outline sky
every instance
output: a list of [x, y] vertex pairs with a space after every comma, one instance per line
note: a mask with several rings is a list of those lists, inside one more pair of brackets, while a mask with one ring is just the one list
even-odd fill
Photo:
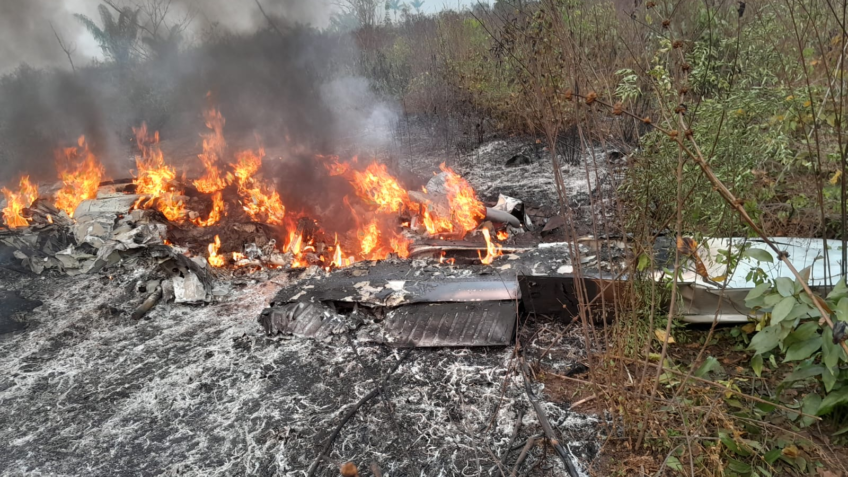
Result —
[[[61, 49], [51, 28], [51, 23], [65, 43], [73, 47], [72, 59], [77, 66], [86, 64], [96, 58], [102, 58], [102, 53], [94, 39], [73, 15], [77, 13], [86, 15], [100, 25], [98, 10], [101, 0], [0, 0], [0, 74], [8, 73], [24, 62], [34, 67], [56, 66], [70, 69], [67, 58]], [[175, 12], [191, 8], [202, 13], [196, 16], [192, 26], [196, 31], [212, 22], [219, 22], [236, 31], [245, 31], [255, 28], [256, 22], [263, 21], [254, 0], [172, 0]], [[260, 0], [266, 11], [320, 27], [325, 26], [338, 0]], [[479, 0], [426, 0], [421, 12], [431, 14], [447, 8], [452, 9], [466, 8], [476, 4]], [[141, 0], [114, 0], [118, 4], [130, 4]], [[490, 4], [492, 0], [481, 0]]]

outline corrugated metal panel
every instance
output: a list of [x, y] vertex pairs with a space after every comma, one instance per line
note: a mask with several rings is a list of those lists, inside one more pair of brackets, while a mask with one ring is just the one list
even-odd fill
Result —
[[508, 301], [493, 302], [454, 303], [416, 304], [399, 307], [389, 312], [384, 323], [384, 342], [399, 347], [427, 347], [498, 346], [509, 345], [512, 340], [515, 323], [515, 303]]

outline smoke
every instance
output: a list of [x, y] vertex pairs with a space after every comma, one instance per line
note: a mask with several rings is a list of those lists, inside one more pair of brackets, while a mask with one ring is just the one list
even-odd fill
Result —
[[[14, 184], [21, 173], [43, 181], [56, 181], [54, 151], [84, 135], [112, 178], [127, 178], [135, 163], [131, 128], [146, 122], [151, 130], [159, 130], [167, 160], [192, 175], [192, 167], [198, 167], [199, 134], [205, 130], [202, 116], [208, 91], [227, 120], [224, 133], [233, 150], [256, 146], [255, 137], [259, 135], [271, 158], [286, 157], [292, 164], [272, 169], [283, 195], [300, 195], [313, 204], [326, 203], [316, 196], [327, 187], [327, 174], [309, 170], [313, 153], [331, 154], [341, 151], [367, 156], [389, 144], [399, 107], [375, 94], [367, 80], [353, 75], [361, 55], [351, 37], [304, 26], [325, 24], [332, 9], [327, 0], [258, 0], [279, 31], [271, 27], [254, 0], [172, 0], [168, 16], [170, 24], [191, 17], [179, 54], [138, 60], [129, 65], [118, 65], [101, 56], [98, 64], [85, 66], [84, 55], [101, 55], [98, 45], [71, 14], [82, 13], [101, 25], [95, 0], [0, 0], [0, 76], [0, 118], [0, 185]], [[78, 47], [73, 59], [78, 70], [73, 73], [48, 24], [50, 20], [66, 41]], [[128, 5], [131, 0], [115, 0], [115, 5]], [[22, 61], [33, 67], [17, 67]]]
[[390, 141], [399, 113], [397, 105], [382, 101], [375, 95], [366, 79], [361, 77], [341, 77], [333, 80], [323, 85], [320, 92], [322, 101], [326, 104], [332, 105], [335, 119], [331, 133], [333, 137], [346, 140], [356, 144], [359, 148], [368, 150], [378, 149], [384, 146]]
[[[99, 24], [98, 0], [1, 0], [0, 5], [0, 74], [8, 73], [24, 63], [34, 67], [51, 67], [56, 66], [70, 69], [70, 64], [50, 27], [51, 23], [66, 45], [72, 47], [72, 58], [78, 66], [88, 64], [93, 59], [103, 59], [99, 46], [73, 14], [83, 14]], [[185, 35], [190, 38], [196, 37], [208, 28], [216, 28], [235, 33], [252, 32], [267, 24], [267, 20], [262, 14], [254, 0], [155, 0], [151, 1], [129, 0], [112, 0], [112, 4], [119, 7], [143, 8], [140, 20], [145, 21], [146, 8], [152, 5], [168, 6], [169, 24], [190, 20]], [[259, 0], [266, 14], [281, 25], [304, 24], [323, 29], [328, 23], [333, 7], [329, 0]]]
[[67, 59], [59, 46], [50, 26], [51, 22], [60, 35], [71, 44], [84, 32], [81, 24], [72, 18], [72, 12], [66, 8], [76, 2], [67, 2], [44, 0], [5, 0], [0, 3], [0, 74], [8, 72], [24, 62], [32, 66], [42, 66], [67, 65]]

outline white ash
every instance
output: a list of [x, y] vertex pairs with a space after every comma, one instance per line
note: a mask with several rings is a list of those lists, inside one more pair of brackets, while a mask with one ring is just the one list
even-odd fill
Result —
[[[0, 474], [73, 475], [158, 474], [205, 475], [304, 475], [339, 419], [388, 370], [401, 351], [357, 343], [358, 359], [344, 337], [335, 337], [329, 343], [284, 337], [266, 338], [256, 320], [280, 285], [247, 279], [229, 284], [233, 294], [218, 303], [202, 306], [159, 304], [144, 321], [131, 321], [126, 315], [142, 297], [130, 296], [144, 272], [139, 268], [73, 277], [3, 278], [3, 287], [22, 290], [45, 304], [26, 316], [30, 328], [0, 338]], [[354, 461], [362, 470], [375, 460], [387, 475], [453, 475], [481, 473], [494, 465], [489, 453], [501, 455], [511, 436], [519, 408], [526, 410], [520, 440], [541, 432], [513, 365], [511, 348], [414, 350], [389, 381], [386, 391], [393, 414], [379, 397], [363, 406], [342, 430], [329, 455], [334, 461]], [[546, 403], [544, 409], [583, 468], [596, 453], [597, 419], [576, 416], [563, 404]], [[540, 339], [525, 346], [530, 354], [546, 348], [558, 326], [550, 323]], [[570, 349], [544, 361], [545, 365], [571, 361], [580, 351]], [[561, 466], [548, 452], [548, 460], [529, 475], [541, 475], [545, 465]], [[320, 464], [318, 475], [338, 475], [330, 464]], [[511, 467], [519, 451], [511, 453], [505, 466]], [[536, 447], [531, 458], [540, 459], [544, 449]], [[285, 282], [285, 273], [272, 276], [276, 282]], [[568, 348], [580, 345], [567, 340]]]

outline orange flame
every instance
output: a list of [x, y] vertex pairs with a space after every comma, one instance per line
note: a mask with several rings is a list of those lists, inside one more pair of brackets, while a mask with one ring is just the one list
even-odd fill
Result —
[[392, 250], [401, 258], [408, 258], [410, 253], [409, 249], [410, 241], [405, 237], [398, 235], [391, 239], [390, 242]]
[[352, 256], [345, 258], [343, 253], [342, 248], [338, 241], [338, 237], [336, 234], [334, 249], [335, 247], [332, 263], [335, 267], [340, 268], [346, 267], [354, 263], [355, 263], [355, 258]]
[[335, 155], [331, 156], [325, 156], [320, 154], [315, 156], [318, 160], [322, 162], [331, 176], [346, 176], [350, 171], [351, 167], [351, 163], [356, 163], [358, 158], [354, 157], [350, 162], [339, 163], [339, 156]]
[[452, 232], [454, 227], [453, 224], [449, 218], [438, 217], [437, 215], [430, 213], [426, 206], [422, 206], [423, 223], [429, 235], [434, 235], [445, 232]]
[[240, 187], [246, 184], [260, 168], [264, 154], [264, 149], [260, 149], [256, 154], [249, 150], [243, 151], [237, 154], [237, 163], [233, 166], [234, 170], [234, 175]]
[[180, 221], [186, 211], [181, 199], [182, 191], [171, 190], [176, 173], [174, 168], [165, 164], [163, 154], [159, 146], [159, 132], [155, 132], [152, 137], [148, 135], [146, 123], [142, 123], [141, 128], [133, 128], [138, 146], [142, 153], [142, 157], [136, 156], [137, 177], [132, 181], [136, 186], [136, 193], [149, 196], [146, 200], [142, 197], [134, 206], [148, 208], [155, 204], [157, 209], [170, 221]]
[[209, 253], [207, 260], [211, 267], [223, 267], [225, 264], [225, 255], [219, 255], [218, 252], [221, 246], [220, 237], [216, 235], [213, 243], [210, 243], [207, 248]]
[[286, 251], [291, 253], [293, 256], [291, 268], [305, 268], [308, 264], [303, 256], [302, 247], [303, 249], [303, 239], [302, 234], [296, 234], [295, 231], [291, 231], [289, 235], [289, 240]]
[[497, 232], [496, 236], [499, 241], [504, 241], [508, 239], [509, 235], [508, 231], [504, 230], [501, 230]]
[[223, 156], [226, 149], [226, 142], [223, 136], [223, 127], [226, 121], [218, 109], [210, 108], [203, 112], [206, 126], [211, 132], [201, 135], [203, 138], [202, 144], [203, 148], [203, 152], [198, 156], [205, 168], [205, 173], [203, 177], [193, 182], [196, 188], [203, 193], [212, 193], [221, 190], [226, 187], [227, 183], [226, 179], [221, 174], [218, 164]]
[[352, 184], [359, 197], [368, 203], [377, 205], [376, 213], [398, 212], [410, 204], [407, 192], [387, 170], [386, 165], [373, 162], [362, 172], [354, 170]]
[[23, 209], [31, 206], [38, 196], [38, 190], [37, 185], [31, 183], [27, 175], [21, 177], [19, 184], [19, 192], [14, 192], [4, 187], [2, 188], [2, 192], [5, 197], [7, 204], [2, 211], [4, 222], [10, 228], [24, 227], [29, 225], [29, 219], [23, 217], [22, 213]]
[[372, 220], [364, 229], [359, 232], [360, 238], [360, 245], [361, 253], [364, 258], [369, 258], [371, 254], [377, 247], [379, 243], [380, 235], [376, 221]]
[[272, 186], [256, 179], [252, 176], [258, 171], [265, 153], [261, 147], [256, 153], [250, 150], [243, 151], [238, 154], [238, 160], [234, 167], [234, 175], [237, 181], [243, 208], [254, 221], [277, 225], [283, 225], [285, 216], [285, 208], [277, 191], [273, 190]]
[[482, 257], [482, 256], [478, 250], [478, 256], [483, 264], [487, 265], [491, 264], [494, 260], [496, 258], [503, 255], [501, 250], [501, 246], [492, 242], [490, 235], [489, 230], [483, 227], [482, 232], [484, 237], [486, 241], [487, 249], [487, 253], [486, 257]]
[[78, 140], [78, 147], [69, 147], [62, 150], [57, 160], [59, 175], [64, 185], [56, 194], [55, 201], [56, 207], [65, 211], [71, 218], [77, 206], [84, 200], [95, 198], [104, 171], [103, 167], [89, 149], [83, 135]]
[[218, 191], [213, 194], [213, 202], [212, 209], [207, 220], [203, 220], [198, 217], [198, 218], [192, 220], [193, 223], [201, 227], [208, 227], [215, 224], [220, 220], [224, 210], [224, 204], [221, 191]]
[[481, 220], [485, 219], [486, 213], [485, 206], [477, 199], [474, 190], [467, 181], [458, 175], [451, 169], [442, 163], [439, 168], [446, 173], [445, 183], [447, 192], [447, 196], [449, 203], [453, 221], [465, 232], [472, 230], [477, 227]]

